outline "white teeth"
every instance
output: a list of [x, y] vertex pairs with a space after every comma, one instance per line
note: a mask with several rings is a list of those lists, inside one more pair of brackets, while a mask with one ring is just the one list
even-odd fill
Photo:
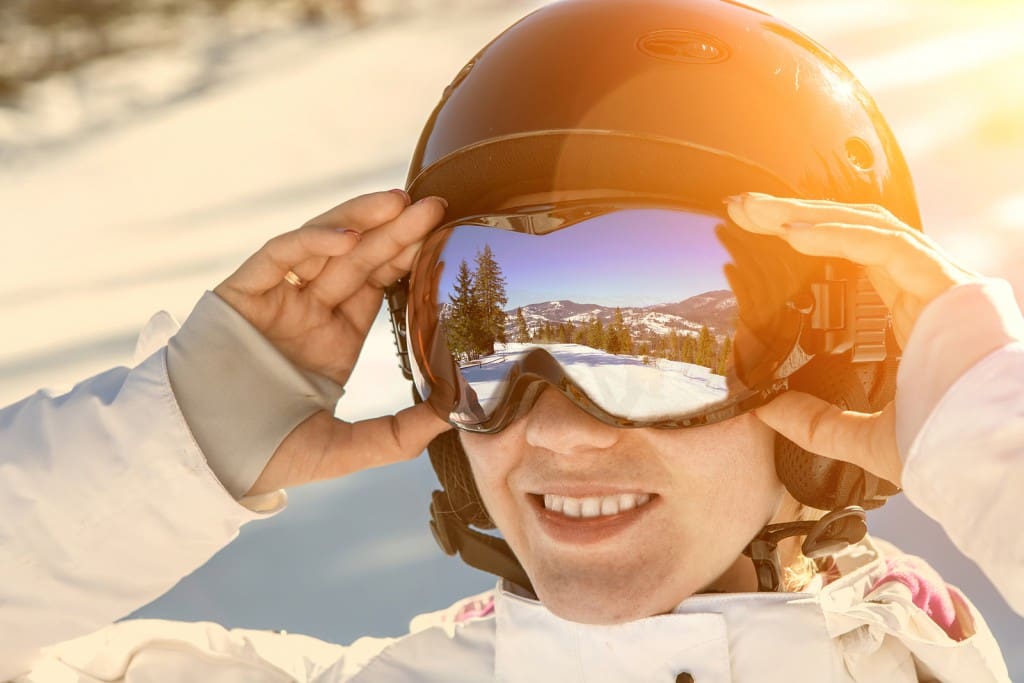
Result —
[[544, 494], [544, 504], [546, 509], [558, 512], [563, 512], [564, 498], [553, 494]]
[[588, 497], [583, 499], [581, 505], [581, 516], [587, 518], [599, 516], [601, 513], [601, 499], [599, 498]]
[[616, 514], [621, 510], [621, 505], [617, 497], [608, 497], [601, 499], [600, 508], [600, 513], [603, 515], [611, 515]]
[[570, 517], [579, 518], [592, 518], [600, 516], [608, 516], [642, 506], [650, 501], [650, 494], [620, 494], [602, 497], [575, 498], [550, 494], [543, 494], [544, 507], [549, 511], [558, 512]]

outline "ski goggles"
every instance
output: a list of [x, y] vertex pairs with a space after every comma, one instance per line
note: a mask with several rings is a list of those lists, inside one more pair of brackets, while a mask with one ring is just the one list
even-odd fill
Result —
[[724, 211], [697, 210], [678, 206], [585, 201], [533, 207], [451, 221], [428, 235], [407, 278], [388, 291], [389, 302], [403, 369], [420, 397], [459, 430], [494, 433], [530, 409], [540, 392], [552, 387], [595, 418], [616, 426], [674, 428], [711, 424], [756, 408], [787, 388], [789, 376], [820, 355], [848, 354], [852, 363], [885, 360], [890, 315], [860, 268], [848, 262], [812, 258], [795, 252], [779, 238], [748, 233], [729, 221]]

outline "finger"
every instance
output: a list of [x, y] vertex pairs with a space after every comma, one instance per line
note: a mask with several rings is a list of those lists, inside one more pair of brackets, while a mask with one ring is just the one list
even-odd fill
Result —
[[313, 224], [353, 230], [362, 233], [382, 225], [393, 219], [403, 211], [409, 204], [408, 194], [401, 190], [393, 189], [391, 190], [371, 193], [359, 196], [342, 203], [307, 221], [307, 225]]
[[759, 200], [779, 200], [796, 203], [806, 206], [817, 207], [832, 207], [836, 206], [851, 207], [875, 213], [884, 214], [888, 213], [887, 209], [879, 204], [838, 202], [834, 200], [824, 199], [816, 199], [789, 197], [785, 197], [759, 192], [748, 192], [741, 195], [741, 196], [748, 199]]
[[756, 233], [781, 236], [788, 225], [796, 223], [836, 223], [861, 225], [905, 233], [909, 240], [920, 242], [925, 249], [937, 249], [937, 245], [919, 230], [912, 229], [883, 207], [875, 204], [848, 204], [827, 200], [816, 200], [776, 197], [759, 193], [748, 193], [730, 198], [730, 216], [740, 227]]
[[[307, 225], [300, 228], [277, 236], [268, 241], [261, 249], [249, 257], [221, 286], [235, 289], [249, 295], [260, 295], [281, 283], [288, 271], [301, 264], [308, 264], [319, 258], [325, 258], [346, 254], [355, 248], [359, 240], [351, 232], [322, 225]], [[300, 266], [301, 273], [296, 272], [307, 281], [312, 270]]]
[[384, 288], [394, 284], [397, 280], [410, 272], [414, 260], [423, 244], [422, 240], [406, 246], [397, 256], [374, 271], [368, 279], [371, 284], [380, 288]]
[[298, 266], [304, 272], [297, 272], [304, 280], [310, 280], [321, 272], [321, 267], [315, 268], [305, 264], [350, 252], [359, 242], [360, 234], [388, 221], [400, 214], [407, 204], [407, 195], [393, 190], [362, 195], [347, 201], [312, 219], [298, 229], [273, 238], [247, 260], [222, 285], [237, 289], [247, 294], [261, 294], [279, 284], [287, 272]]
[[747, 193], [730, 198], [729, 206], [731, 210], [735, 205], [738, 217], [745, 220], [741, 227], [768, 234], [780, 234], [786, 224], [799, 222], [822, 223], [850, 223], [878, 227], [904, 230], [915, 236], [924, 236], [921, 232], [913, 229], [903, 223], [884, 207], [873, 204], [847, 204], [833, 201], [780, 197], [759, 193]]
[[335, 478], [365, 469], [412, 458], [421, 453], [435, 436], [451, 428], [449, 424], [437, 417], [427, 404], [419, 404], [393, 415], [354, 423], [349, 423], [335, 418], [329, 411], [321, 410], [298, 425], [282, 442], [247, 494], [251, 495], [325, 479]]
[[319, 275], [328, 261], [329, 257], [325, 256], [320, 256], [308, 259], [301, 263], [294, 265], [290, 270], [300, 277], [305, 282], [309, 282]]
[[365, 234], [358, 248], [353, 250], [343, 259], [333, 259], [308, 289], [324, 303], [332, 308], [338, 305], [367, 282], [373, 272], [402, 253], [408, 246], [420, 241], [442, 220], [445, 208], [442, 199], [429, 197], [409, 207], [394, 219], [381, 227]]
[[898, 485], [901, 477], [902, 465], [895, 438], [894, 411], [889, 407], [881, 412], [869, 414], [843, 410], [821, 399], [802, 392], [788, 391], [767, 404], [752, 411], [761, 421], [805, 450], [833, 459], [850, 463]]
[[412, 459], [418, 456], [435, 437], [452, 428], [449, 423], [439, 418], [428, 404], [421, 403], [405, 409], [392, 416], [387, 416], [351, 423], [335, 420], [334, 429], [323, 463], [326, 476], [334, 477], [356, 471]]
[[369, 331], [380, 310], [384, 293], [381, 289], [371, 286], [363, 286], [334, 308], [334, 314], [347, 321], [364, 337]]
[[790, 225], [781, 235], [794, 250], [814, 256], [843, 258], [881, 271], [900, 289], [928, 301], [956, 284], [970, 279], [964, 271], [951, 262], [937, 248], [931, 249], [904, 232], [859, 225], [836, 223]]

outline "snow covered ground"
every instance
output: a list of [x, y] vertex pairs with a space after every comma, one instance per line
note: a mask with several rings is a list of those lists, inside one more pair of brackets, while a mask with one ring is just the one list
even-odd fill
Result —
[[[647, 363], [639, 356], [617, 355], [581, 344], [533, 344], [510, 343], [497, 346], [496, 353], [462, 366], [462, 374], [471, 385], [481, 408], [487, 413], [492, 411], [494, 403], [502, 397], [497, 390], [516, 363], [523, 362], [525, 357], [539, 352], [548, 354], [558, 362], [572, 381], [579, 387], [599, 406], [613, 414], [629, 415], [638, 420], [653, 420], [673, 414], [685, 414], [723, 400], [727, 394], [724, 376], [712, 374], [707, 368], [689, 363], [659, 359]], [[666, 412], [665, 396], [673, 398], [671, 413]]]
[[[161, 307], [183, 319], [204, 290], [215, 285], [263, 241], [358, 193], [401, 185], [420, 128], [450, 78], [480, 46], [539, 0], [452, 3], [449, 9], [352, 33], [345, 29], [293, 30], [255, 38], [215, 83], [104, 118], [105, 95], [83, 80], [76, 94], [51, 105], [89, 110], [55, 137], [7, 136], [26, 143], [0, 159], [0, 321], [0, 401], [10, 402], [42, 386], [61, 388], [111, 365], [130, 362], [137, 329]], [[1018, 180], [1024, 151], [1024, 42], [1024, 6], [1015, 2], [968, 3], [937, 0], [766, 0], [754, 3], [783, 16], [840, 54], [875, 94], [909, 157], [929, 233], [970, 268], [1008, 278], [1024, 293], [1024, 197]], [[433, 475], [423, 457], [416, 462], [293, 490], [289, 510], [271, 520], [245, 529], [236, 542], [139, 614], [304, 632], [342, 643], [364, 634], [400, 634], [409, 617], [492, 585], [493, 581], [436, 551], [425, 522]], [[1018, 647], [1024, 621], [1010, 612], [974, 566], [955, 551], [937, 527], [899, 498], [869, 517], [874, 532], [933, 562], [943, 575], [973, 598], [1003, 644], [1014, 677], [1024, 679], [1024, 651]], [[379, 320], [338, 412], [352, 418], [381, 414], [408, 404], [410, 392], [397, 371], [387, 328]], [[192, 54], [163, 64], [168, 81], [187, 78]], [[0, 128], [33, 123], [1, 115]]]

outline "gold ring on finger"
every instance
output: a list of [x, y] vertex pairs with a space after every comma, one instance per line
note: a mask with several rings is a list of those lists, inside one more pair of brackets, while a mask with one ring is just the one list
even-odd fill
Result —
[[299, 289], [305, 288], [306, 283], [300, 276], [290, 269], [284, 276], [284, 281], [294, 286]]

